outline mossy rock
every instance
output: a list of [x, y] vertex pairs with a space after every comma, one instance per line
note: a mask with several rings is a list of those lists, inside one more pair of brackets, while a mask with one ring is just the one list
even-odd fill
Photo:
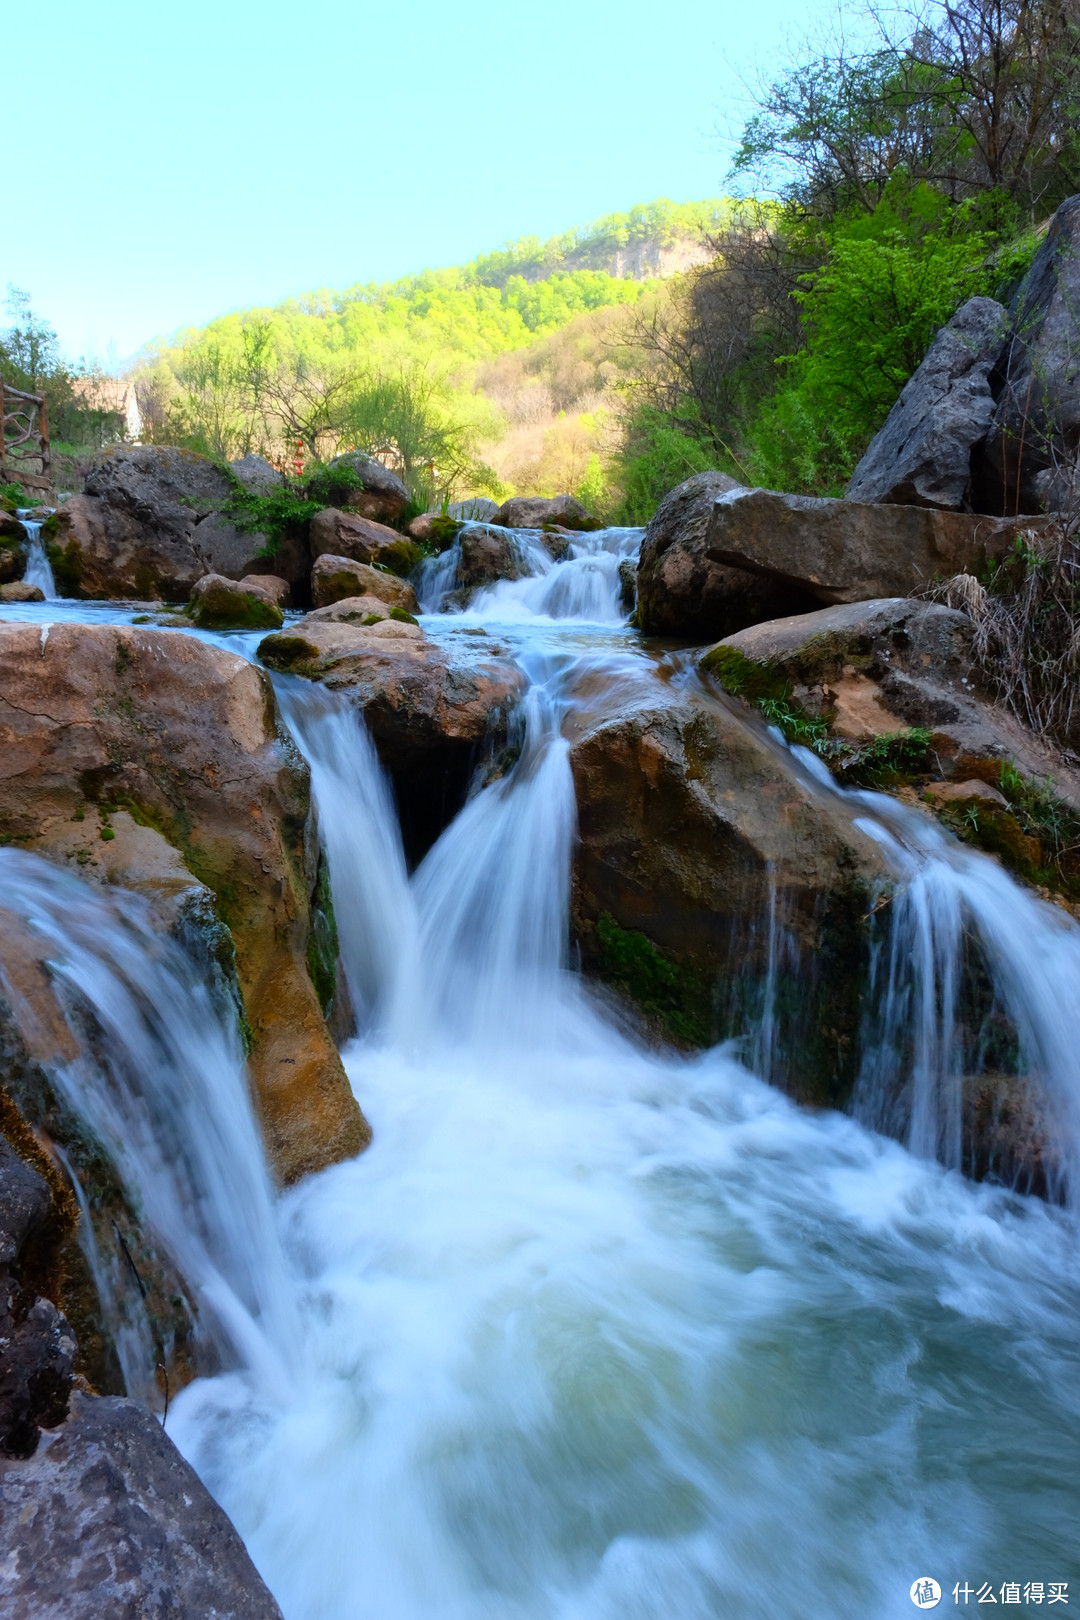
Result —
[[238, 591], [218, 598], [205, 598], [201, 601], [192, 601], [187, 609], [188, 615], [198, 628], [228, 630], [279, 629], [284, 622], [281, 608], [252, 593]]
[[420, 544], [402, 536], [398, 542], [387, 542], [378, 547], [377, 563], [385, 567], [400, 578], [407, 578], [425, 557], [424, 549]]
[[418, 619], [401, 606], [396, 605], [389, 608], [389, 618], [394, 621], [414, 625], [419, 625]]
[[267, 636], [257, 647], [257, 658], [269, 667], [296, 673], [304, 673], [306, 669], [315, 665], [320, 657], [320, 649], [301, 635], [286, 632]]
[[440, 554], [453, 546], [461, 529], [464, 525], [459, 521], [441, 513], [433, 519], [429, 533], [428, 544], [435, 552]]
[[785, 701], [791, 689], [783, 675], [766, 665], [750, 659], [739, 650], [721, 644], [711, 649], [700, 661], [699, 668], [705, 673], [717, 679], [725, 691], [753, 703], [765, 701]]

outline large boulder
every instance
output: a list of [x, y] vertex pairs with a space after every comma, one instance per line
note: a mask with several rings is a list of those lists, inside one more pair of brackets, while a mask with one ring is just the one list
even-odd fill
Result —
[[[997, 518], [911, 506], [873, 505], [754, 489], [730, 492], [714, 501], [705, 544], [705, 555], [719, 563], [756, 573], [780, 588], [797, 591], [813, 605], [861, 601], [916, 592], [938, 579], [965, 571], [974, 561], [1003, 557], [1021, 532], [1040, 531], [1050, 520], [1039, 518]], [[742, 626], [728, 626], [725, 634], [755, 621], [745, 620]]]
[[1004, 348], [1009, 320], [1004, 307], [988, 297], [975, 297], [966, 302], [937, 334], [919, 368], [908, 381], [885, 422], [857, 466], [846, 491], [847, 499], [867, 504], [890, 503], [959, 511], [970, 508], [972, 451], [985, 436], [996, 410], [989, 377]]
[[419, 612], [415, 591], [407, 582], [397, 576], [350, 558], [325, 553], [316, 558], [311, 577], [312, 598], [317, 609], [351, 597], [366, 595], [374, 596], [391, 607], [397, 607], [411, 614]]
[[1045, 237], [1009, 308], [1011, 331], [1005, 352], [991, 381], [997, 402], [975, 469], [976, 507], [981, 510], [1000, 513], [1028, 512], [1037, 509], [1040, 491], [1036, 479], [1061, 457], [1071, 458], [1080, 439], [1080, 194], [1065, 201], [1054, 214]]
[[185, 635], [136, 627], [8, 624], [0, 629], [0, 837], [92, 873], [116, 838], [116, 812], [125, 811], [179, 853], [188, 872], [209, 890], [234, 945], [236, 969], [251, 1045], [249, 1065], [270, 1158], [283, 1182], [357, 1152], [370, 1137], [327, 1029], [307, 965], [317, 878], [306, 765], [280, 727], [268, 676], [240, 657]]
[[[219, 512], [234, 488], [228, 474], [208, 458], [175, 448], [145, 445], [115, 447], [102, 453], [86, 476], [84, 495], [70, 497], [43, 526], [43, 535], [60, 593], [71, 597], [186, 600], [199, 577], [212, 571], [237, 579], [253, 570], [270, 545], [265, 535], [242, 533]], [[302, 574], [305, 560], [297, 557], [295, 566]], [[284, 572], [286, 560], [283, 555], [276, 566]]]
[[285, 476], [265, 458], [257, 453], [250, 453], [242, 458], [233, 461], [230, 465], [237, 479], [245, 488], [258, 495], [269, 496], [285, 488]]
[[639, 624], [646, 633], [695, 640], [711, 640], [758, 620], [814, 606], [805, 590], [788, 588], [756, 571], [730, 566], [712, 555], [707, 544], [714, 506], [719, 498], [743, 490], [741, 485], [724, 473], [709, 471], [692, 476], [663, 499], [643, 537], [636, 582]]
[[[808, 1102], [842, 1104], [855, 1078], [862, 999], [869, 962], [868, 918], [874, 892], [889, 881], [879, 848], [856, 825], [842, 799], [828, 799], [748, 715], [705, 692], [655, 686], [608, 717], [599, 716], [571, 751], [580, 834], [574, 857], [573, 922], [585, 966], [627, 993], [648, 1019], [681, 1044], [700, 1046], [753, 1028], [771, 994], [777, 1031], [776, 1051], [757, 1058], [791, 1093]], [[776, 936], [786, 942], [777, 963]]]
[[44, 592], [39, 586], [28, 583], [24, 580], [18, 580], [0, 585], [0, 603], [20, 603], [40, 602], [45, 600]]
[[252, 587], [268, 595], [278, 607], [284, 609], [290, 606], [292, 593], [289, 581], [279, 576], [270, 574], [253, 573], [242, 577], [239, 583], [242, 588]]
[[311, 521], [309, 533], [312, 558], [316, 560], [325, 555], [349, 558], [358, 562], [384, 567], [404, 579], [424, 556], [419, 544], [394, 530], [364, 516], [334, 508], [326, 508], [316, 514]]
[[375, 623], [357, 622], [345, 602], [309, 615], [259, 644], [259, 657], [272, 669], [301, 675], [344, 693], [363, 715], [378, 752], [393, 779], [408, 854], [419, 857], [461, 806], [479, 759], [505, 745], [509, 714], [525, 689], [525, 677], [516, 665], [503, 660], [482, 635], [451, 651], [425, 636], [418, 626], [387, 618]]
[[463, 528], [458, 537], [459, 556], [455, 576], [455, 586], [468, 591], [503, 580], [514, 580], [528, 576], [533, 571], [522, 549], [512, 533], [494, 524], [472, 523]]
[[202, 629], [243, 629], [250, 630], [279, 628], [283, 621], [283, 612], [271, 593], [260, 585], [233, 581], [211, 572], [198, 580], [193, 590], [188, 612], [193, 622]]
[[595, 530], [603, 526], [600, 521], [592, 516], [582, 504], [569, 494], [561, 494], [549, 498], [530, 496], [512, 497], [492, 512], [484, 521], [506, 527], [539, 529], [549, 524], [575, 531]]
[[134, 1401], [75, 1394], [70, 1414], [29, 1459], [0, 1465], [0, 1610], [21, 1620], [100, 1620], [106, 1616], [216, 1616], [220, 1620], [281, 1620], [279, 1608], [256, 1571], [236, 1530], [157, 1422]]
[[[409, 501], [408, 490], [400, 478], [381, 463], [359, 451], [349, 451], [335, 458], [329, 465], [326, 481], [335, 502], [364, 517], [383, 522], [392, 522], [398, 518]], [[335, 473], [340, 479], [335, 484]]]

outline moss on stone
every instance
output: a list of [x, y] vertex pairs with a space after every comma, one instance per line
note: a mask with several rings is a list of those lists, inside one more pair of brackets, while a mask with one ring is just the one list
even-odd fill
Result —
[[754, 703], [770, 700], [776, 702], [786, 701], [790, 695], [790, 687], [784, 676], [767, 665], [750, 659], [738, 649], [720, 644], [704, 655], [699, 666], [701, 670], [717, 679], [726, 692]]
[[396, 605], [389, 608], [389, 618], [395, 621], [414, 625], [418, 625], [418, 619], [401, 606]]
[[381, 545], [378, 552], [378, 561], [390, 572], [401, 578], [407, 578], [423, 559], [425, 554], [422, 546], [411, 540], [403, 537], [399, 540]]
[[212, 594], [200, 601], [193, 600], [186, 611], [199, 628], [253, 630], [279, 628], [283, 622], [282, 610], [275, 604], [264, 600], [253, 592], [238, 591], [223, 593], [216, 601]]
[[339, 953], [339, 941], [332, 899], [328, 866], [324, 854], [320, 859], [318, 876], [312, 900], [312, 919], [306, 954], [308, 971], [325, 1018], [329, 1015], [335, 994]]
[[606, 910], [597, 919], [596, 936], [599, 948], [598, 966], [601, 976], [625, 992], [641, 1011], [658, 1020], [678, 1044], [701, 1047], [709, 1044], [713, 1036], [711, 1019], [705, 1009], [706, 1001], [696, 975], [662, 950], [642, 932], [623, 929]]
[[286, 633], [268, 636], [258, 645], [257, 656], [262, 662], [272, 667], [287, 670], [294, 670], [317, 661], [320, 655], [318, 647], [300, 635]]

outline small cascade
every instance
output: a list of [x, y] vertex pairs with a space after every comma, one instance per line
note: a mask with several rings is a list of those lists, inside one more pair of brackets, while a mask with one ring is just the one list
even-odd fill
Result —
[[35, 508], [19, 509], [17, 516], [28, 534], [28, 547], [27, 562], [24, 578], [26, 584], [40, 587], [45, 600], [56, 600], [58, 596], [52, 570], [41, 535], [42, 520], [34, 520], [28, 514]]
[[[1080, 1201], [1080, 927], [1059, 908], [1037, 898], [992, 859], [966, 847], [925, 814], [886, 795], [856, 790], [843, 795], [861, 811], [855, 824], [881, 845], [896, 873], [898, 889], [884, 913], [883, 938], [874, 961], [861, 1071], [853, 1102], [856, 1118], [905, 1141], [913, 1152], [956, 1169], [977, 1167], [963, 1164], [964, 1084], [985, 1070], [1005, 1067], [1035, 1108], [1056, 1159], [1042, 1167], [1049, 1197]], [[823, 763], [805, 749], [792, 750], [827, 792], [840, 793]]]
[[[282, 1377], [283, 1360], [296, 1354], [297, 1322], [273, 1218], [273, 1194], [236, 1036], [220, 1023], [210, 994], [181, 950], [151, 927], [145, 902], [130, 893], [97, 891], [31, 854], [0, 848], [0, 891], [4, 903], [46, 946], [54, 990], [81, 1052], [77, 1062], [52, 1064], [49, 1077], [65, 1101], [103, 1147], [198, 1298], [205, 1322], [227, 1360], [257, 1368], [273, 1385]], [[0, 956], [0, 986], [20, 1018], [20, 1002], [7, 985]]]
[[[464, 612], [470, 620], [509, 623], [538, 619], [568, 620], [602, 624], [620, 624], [626, 619], [619, 565], [637, 556], [644, 531], [639, 528], [613, 528], [574, 535], [561, 559], [554, 560], [538, 530], [509, 530], [524, 576], [516, 580], [502, 580], [476, 591]], [[446, 597], [453, 591], [461, 556], [460, 538], [445, 553], [421, 565], [417, 588], [422, 612], [439, 612]]]

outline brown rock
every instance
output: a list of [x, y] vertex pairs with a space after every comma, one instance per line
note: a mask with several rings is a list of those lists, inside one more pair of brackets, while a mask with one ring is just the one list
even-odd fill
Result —
[[974, 800], [1008, 810], [1008, 802], [1003, 794], [995, 787], [978, 779], [972, 779], [968, 781], [931, 783], [925, 791], [925, 796], [936, 804], [959, 803]]
[[403, 578], [421, 561], [422, 553], [418, 545], [396, 531], [363, 516], [333, 508], [328, 508], [316, 514], [310, 524], [310, 541], [312, 557], [316, 560], [327, 554], [367, 564], [378, 564]]
[[260, 586], [235, 582], [212, 572], [203, 576], [194, 587], [188, 613], [193, 623], [200, 628], [270, 629], [280, 627], [283, 621], [282, 610], [271, 594]]
[[134, 627], [0, 625], [0, 835], [48, 853], [54, 828], [100, 802], [130, 808], [178, 849], [191, 873], [211, 890], [235, 943], [238, 977], [254, 1039], [249, 1062], [271, 1159], [285, 1182], [358, 1151], [369, 1137], [325, 1025], [306, 967], [314, 878], [305, 831], [309, 812], [307, 769], [278, 729], [272, 690], [265, 675], [241, 658], [184, 635]]
[[45, 600], [44, 594], [40, 587], [21, 580], [0, 585], [0, 603], [40, 602]]
[[407, 534], [414, 540], [420, 543], [424, 543], [430, 539], [433, 525], [437, 514], [431, 512], [427, 512], [418, 515], [411, 520], [407, 527]]
[[575, 531], [596, 530], [603, 526], [581, 503], [567, 493], [548, 498], [529, 496], [513, 497], [502, 504], [486, 521], [496, 525], [514, 528], [541, 528], [548, 524]]
[[928, 586], [934, 579], [959, 573], [981, 558], [1002, 556], [1013, 544], [1020, 530], [1040, 529], [1050, 520], [1037, 518], [1001, 519], [909, 506], [875, 505], [757, 490], [724, 494], [714, 504], [705, 544], [709, 559], [766, 576], [780, 585], [801, 590], [823, 603], [849, 603], [910, 594]]
[[[351, 451], [338, 456], [330, 463], [329, 474], [332, 497], [336, 502], [361, 516], [382, 522], [391, 522], [400, 516], [409, 500], [408, 490], [400, 478], [378, 461], [358, 451]], [[345, 474], [339, 487], [333, 487], [334, 473]], [[360, 487], [356, 487], [355, 478], [360, 479]]]
[[769, 917], [771, 890], [790, 943], [777, 1005], [786, 1009], [782, 1049], [801, 1055], [782, 1083], [804, 1101], [843, 1103], [857, 1069], [860, 986], [869, 962], [868, 895], [889, 878], [878, 847], [854, 826], [845, 802], [825, 799], [766, 731], [725, 702], [665, 688], [596, 723], [571, 749], [580, 834], [574, 858], [573, 918], [585, 965], [616, 984], [681, 1044], [705, 1045], [730, 1033], [742, 1033], [760, 996], [768, 962], [769, 930], [747, 922]]
[[313, 567], [311, 578], [312, 597], [317, 609], [350, 597], [371, 595], [388, 605], [416, 615], [419, 610], [415, 591], [408, 583], [394, 575], [347, 557], [326, 553], [319, 555]]
[[389, 619], [389, 606], [385, 601], [369, 593], [360, 596], [346, 597], [314, 610], [299, 623], [306, 625], [329, 622], [369, 626]]
[[498, 526], [483, 524], [470, 524], [461, 530], [458, 540], [460, 555], [455, 580], [456, 586], [470, 590], [494, 583], [499, 580], [514, 580], [525, 577], [531, 572], [521, 547], [513, 536]]
[[277, 606], [284, 609], [291, 605], [291, 586], [289, 581], [276, 575], [252, 573], [244, 576], [239, 582], [242, 587], [248, 587], [260, 590], [268, 595]]
[[97, 1620], [125, 1616], [214, 1616], [221, 1620], [281, 1620], [280, 1610], [258, 1575], [236, 1530], [154, 1418], [133, 1401], [75, 1394], [70, 1417], [26, 1461], [0, 1466], [0, 1609], [23, 1620]]
[[691, 639], [713, 639], [780, 613], [804, 611], [815, 604], [805, 591], [782, 587], [758, 574], [727, 566], [708, 554], [707, 535], [716, 499], [741, 488], [734, 479], [717, 471], [696, 474], [665, 496], [643, 538], [636, 581], [639, 623], [645, 633]]

